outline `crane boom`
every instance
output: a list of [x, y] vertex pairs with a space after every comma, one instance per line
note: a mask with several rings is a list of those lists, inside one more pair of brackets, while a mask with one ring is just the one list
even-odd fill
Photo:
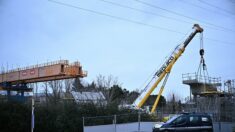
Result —
[[[185, 50], [185, 49], [187, 46], [191, 41], [197, 33], [202, 33], [203, 31], [203, 30], [198, 24], [194, 24], [193, 29], [194, 27], [194, 30], [181, 45], [178, 45], [174, 50], [170, 56], [161, 67], [154, 75], [152, 79], [143, 90], [140, 95], [134, 102], [132, 105], [136, 108], [141, 108], [144, 103], [145, 103], [147, 99], [153, 91], [167, 74], [169, 75], [170, 72], [173, 66], [178, 59], [183, 53]], [[165, 86], [162, 86], [158, 95], [158, 97], [154, 105], [155, 107], [150, 111], [153, 112], [153, 109], [155, 110], [156, 107], [164, 87]]]

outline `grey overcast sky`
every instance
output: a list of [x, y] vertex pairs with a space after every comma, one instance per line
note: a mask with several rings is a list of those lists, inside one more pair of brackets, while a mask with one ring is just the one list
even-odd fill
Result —
[[[78, 60], [80, 61], [84, 69], [88, 71], [88, 77], [84, 78], [84, 81], [90, 82], [95, 79], [97, 75], [101, 74], [106, 76], [111, 75], [116, 76], [123, 87], [129, 90], [142, 89], [145, 81], [153, 72], [157, 70], [172, 50], [185, 39], [185, 34], [189, 34], [194, 23], [200, 24], [204, 29], [204, 39], [205, 57], [209, 74], [213, 77], [222, 77], [222, 80], [231, 79], [235, 78], [235, 63], [234, 59], [235, 55], [234, 48], [235, 50], [235, 0], [130, 0], [45, 0], [0, 0], [0, 65], [6, 67], [7, 63], [10, 68], [20, 67], [62, 59], [67, 59], [72, 62]], [[183, 55], [174, 66], [163, 95], [168, 95], [174, 93], [180, 96], [185, 97], [189, 95], [189, 87], [182, 84], [182, 73], [196, 72], [200, 61], [199, 50], [200, 45], [199, 36], [196, 36], [192, 41]], [[159, 88], [154, 93], [158, 92]]]

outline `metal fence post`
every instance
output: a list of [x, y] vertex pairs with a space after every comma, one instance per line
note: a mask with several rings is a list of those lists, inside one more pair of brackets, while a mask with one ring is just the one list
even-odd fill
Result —
[[83, 121], [83, 132], [84, 132], [84, 129], [85, 121], [84, 117], [82, 117]]
[[140, 127], [141, 115], [139, 114], [141, 114], [139, 110], [138, 112], [138, 132], [140, 132]]
[[32, 107], [31, 120], [31, 132], [34, 132], [34, 120], [35, 122], [34, 113], [34, 106], [35, 108], [34, 103], [35, 103], [34, 100], [34, 89], [32, 89], [32, 95], [33, 93], [32, 98]]
[[114, 132], [116, 132], [116, 115], [114, 115]]

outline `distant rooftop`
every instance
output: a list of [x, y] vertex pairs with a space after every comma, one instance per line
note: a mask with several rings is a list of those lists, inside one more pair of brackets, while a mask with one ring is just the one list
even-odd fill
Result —
[[102, 92], [77, 92], [73, 91], [71, 92], [76, 102], [91, 102], [98, 103], [100, 101], [106, 101], [106, 100]]

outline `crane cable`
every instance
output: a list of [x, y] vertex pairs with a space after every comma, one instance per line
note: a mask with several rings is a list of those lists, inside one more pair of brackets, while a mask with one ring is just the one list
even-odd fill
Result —
[[205, 62], [204, 55], [205, 53], [203, 41], [203, 33], [201, 33], [200, 38], [200, 48], [199, 53], [201, 57], [200, 62], [197, 73], [197, 76], [201, 76], [202, 75], [202, 71], [205, 78], [206, 76], [205, 75], [209, 76], [208, 75], [207, 68]]
[[204, 48], [203, 39], [203, 33], [201, 33], [200, 38], [200, 48], [199, 52], [201, 59], [200, 57], [200, 61], [196, 77], [199, 82], [202, 81], [203, 85], [203, 89], [205, 89], [202, 91], [206, 92], [206, 83], [210, 83], [209, 76], [207, 69], [207, 68], [204, 57], [205, 52]]

